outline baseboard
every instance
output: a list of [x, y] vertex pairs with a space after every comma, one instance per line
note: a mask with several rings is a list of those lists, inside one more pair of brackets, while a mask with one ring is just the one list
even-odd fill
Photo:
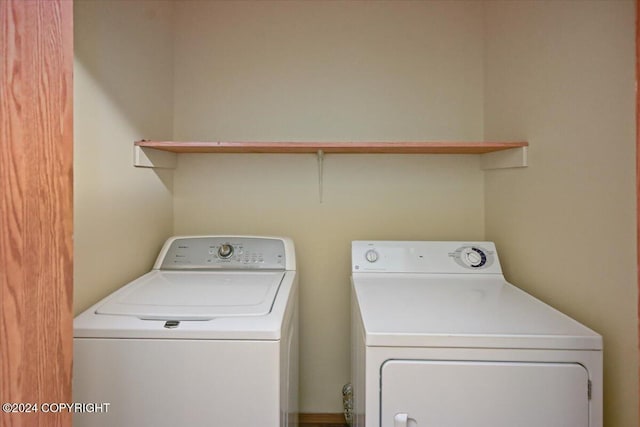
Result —
[[345, 421], [344, 414], [340, 413], [300, 413], [299, 416], [299, 427], [348, 427]]

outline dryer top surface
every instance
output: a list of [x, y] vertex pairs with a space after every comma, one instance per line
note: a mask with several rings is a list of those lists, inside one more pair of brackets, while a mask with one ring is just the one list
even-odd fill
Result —
[[392, 346], [436, 346], [506, 348], [591, 349], [596, 350], [602, 349], [602, 339], [598, 334], [569, 317], [505, 281], [501, 275], [369, 273], [354, 273], [352, 278], [354, 295], [361, 317], [366, 336], [367, 345]]

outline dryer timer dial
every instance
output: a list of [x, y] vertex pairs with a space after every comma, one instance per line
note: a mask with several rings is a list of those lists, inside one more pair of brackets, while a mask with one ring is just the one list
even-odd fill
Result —
[[473, 268], [479, 268], [484, 266], [487, 262], [487, 255], [482, 249], [475, 247], [464, 247], [461, 252], [460, 257], [463, 263], [467, 266]]

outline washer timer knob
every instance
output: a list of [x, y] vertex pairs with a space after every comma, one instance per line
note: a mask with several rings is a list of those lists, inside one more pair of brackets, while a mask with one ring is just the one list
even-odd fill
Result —
[[379, 255], [377, 251], [373, 249], [369, 249], [365, 254], [365, 257], [367, 261], [371, 263], [375, 263], [379, 258]]
[[234, 249], [232, 245], [228, 243], [225, 243], [220, 246], [218, 250], [218, 256], [221, 258], [225, 259], [230, 258], [234, 251]]

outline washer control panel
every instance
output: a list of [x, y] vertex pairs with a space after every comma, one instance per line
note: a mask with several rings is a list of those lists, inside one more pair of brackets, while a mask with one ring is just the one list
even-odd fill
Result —
[[374, 249], [369, 249], [365, 254], [365, 258], [367, 262], [371, 263], [375, 263], [379, 258], [379, 253]]
[[353, 241], [352, 246], [352, 272], [422, 273], [440, 273], [444, 274], [453, 273], [479, 273], [502, 274], [494, 244], [490, 242], [423, 241]]
[[206, 269], [286, 269], [286, 254], [285, 241], [279, 238], [207, 236], [196, 237], [181, 237], [169, 239], [162, 251], [156, 264], [162, 270]]

